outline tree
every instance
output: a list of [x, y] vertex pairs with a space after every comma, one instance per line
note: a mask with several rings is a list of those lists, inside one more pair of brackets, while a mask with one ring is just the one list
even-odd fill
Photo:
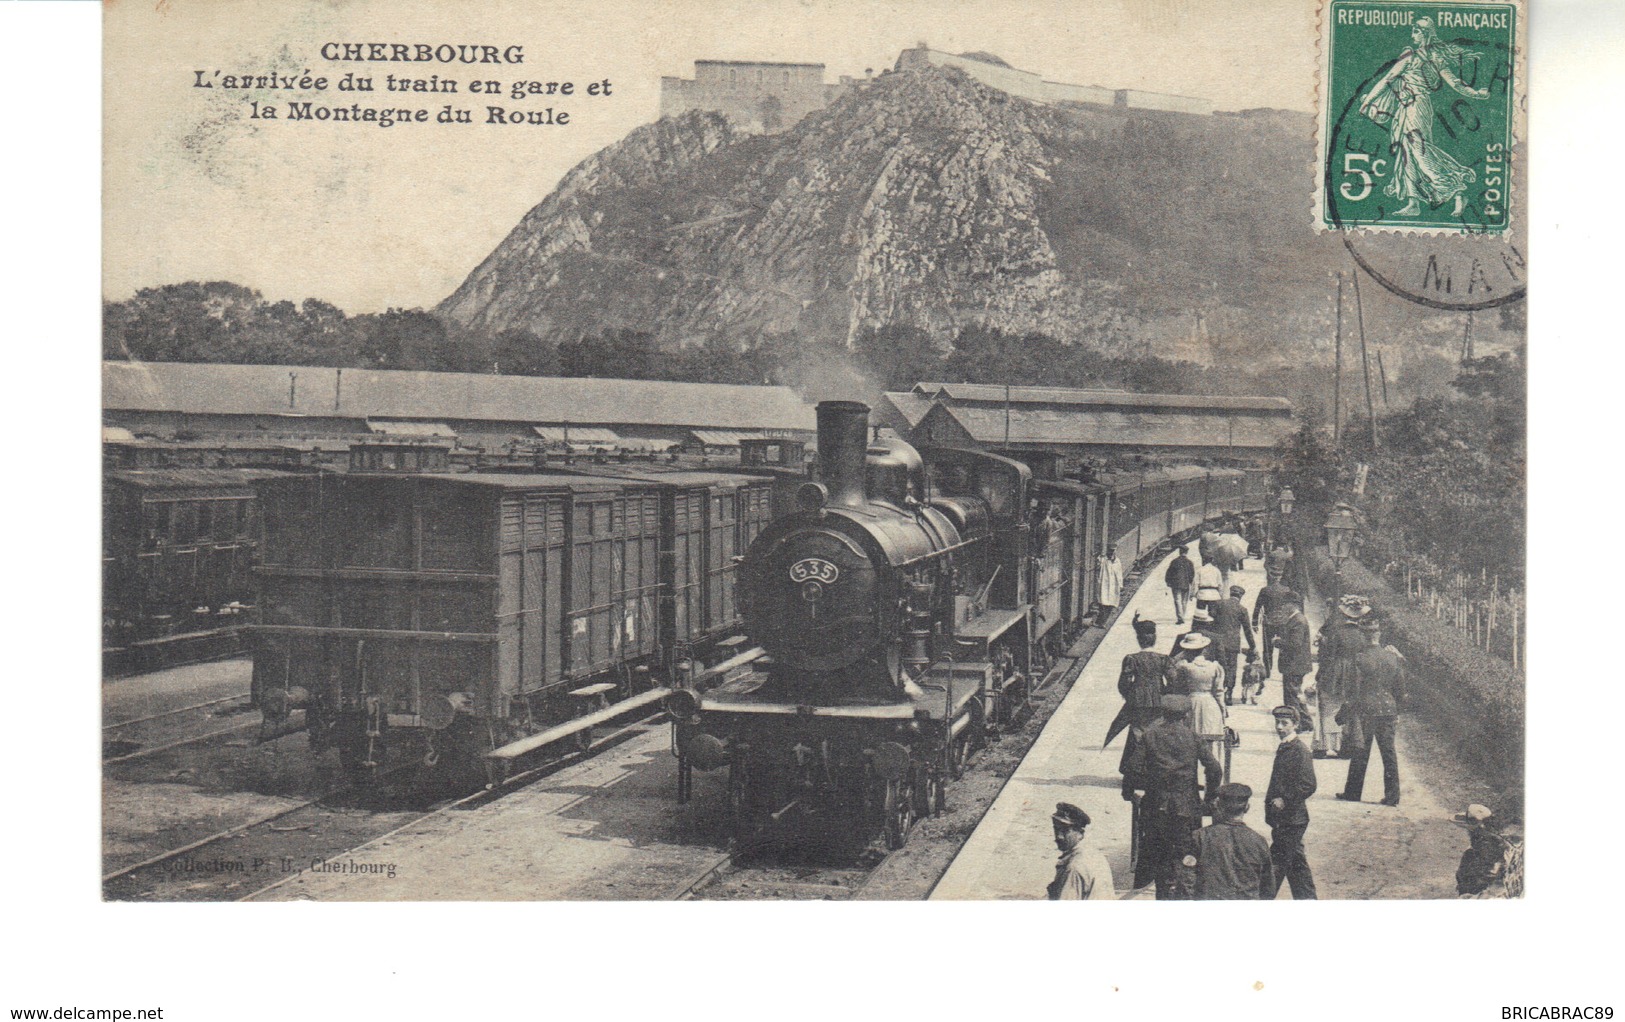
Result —
[[559, 370], [559, 360], [557, 347], [544, 341], [531, 331], [520, 328], [511, 328], [499, 332], [492, 342], [491, 357], [500, 372], [506, 374], [537, 376], [555, 376]]

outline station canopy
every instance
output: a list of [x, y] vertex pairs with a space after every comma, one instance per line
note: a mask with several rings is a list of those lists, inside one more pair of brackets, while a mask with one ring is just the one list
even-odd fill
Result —
[[616, 444], [620, 442], [620, 438], [613, 429], [602, 427], [576, 426], [533, 426], [534, 432], [541, 438], [550, 442], [569, 443], [597, 443]]
[[689, 434], [696, 442], [708, 447], [738, 447], [742, 440], [753, 439], [764, 439], [759, 432], [731, 430], [693, 430]]
[[368, 430], [374, 433], [397, 436], [455, 438], [458, 434], [444, 423], [434, 422], [400, 421], [368, 418], [367, 423]]

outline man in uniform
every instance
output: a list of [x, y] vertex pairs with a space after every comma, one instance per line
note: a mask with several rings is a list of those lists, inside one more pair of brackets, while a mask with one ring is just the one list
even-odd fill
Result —
[[1263, 664], [1267, 675], [1275, 670], [1275, 660], [1272, 641], [1286, 615], [1288, 602], [1297, 595], [1283, 582], [1278, 572], [1270, 571], [1268, 583], [1259, 591], [1250, 619], [1253, 628], [1259, 635], [1263, 651]]
[[1172, 594], [1176, 616], [1176, 624], [1183, 624], [1190, 603], [1196, 572], [1195, 566], [1188, 556], [1188, 544], [1180, 547], [1179, 552], [1169, 564], [1165, 574], [1165, 582]]
[[1243, 819], [1249, 808], [1252, 789], [1244, 784], [1228, 783], [1218, 789], [1214, 823], [1196, 833], [1191, 851], [1184, 860], [1187, 868], [1195, 867], [1195, 900], [1269, 900], [1274, 898], [1277, 888], [1269, 845], [1264, 838], [1245, 824]]
[[1395, 736], [1398, 713], [1405, 700], [1404, 662], [1392, 647], [1381, 647], [1380, 623], [1368, 615], [1358, 625], [1368, 643], [1353, 661], [1353, 697], [1340, 712], [1345, 715], [1357, 714], [1363, 739], [1351, 750], [1348, 777], [1343, 791], [1336, 795], [1340, 800], [1357, 802], [1361, 799], [1372, 743], [1379, 747], [1383, 764], [1384, 805], [1399, 806], [1400, 788]]
[[1142, 835], [1134, 884], [1136, 890], [1155, 880], [1158, 900], [1188, 900], [1189, 892], [1179, 873], [1182, 860], [1189, 852], [1194, 832], [1200, 825], [1203, 807], [1197, 777], [1198, 765], [1204, 770], [1209, 792], [1218, 789], [1223, 769], [1205, 742], [1198, 738], [1186, 721], [1191, 700], [1184, 695], [1163, 696], [1158, 719], [1144, 731], [1127, 774], [1142, 817]]
[[1318, 788], [1311, 752], [1296, 735], [1300, 719], [1296, 708], [1285, 704], [1271, 711], [1279, 740], [1265, 799], [1265, 821], [1272, 829], [1270, 851], [1275, 874], [1274, 898], [1283, 882], [1289, 882], [1294, 900], [1316, 900], [1317, 892], [1304, 848], [1303, 839], [1310, 819], [1306, 803]]
[[1122, 726], [1127, 726], [1129, 731], [1119, 769], [1124, 775], [1124, 797], [1129, 798], [1131, 793], [1126, 774], [1144, 729], [1154, 722], [1160, 711], [1161, 698], [1173, 672], [1173, 658], [1152, 649], [1157, 640], [1157, 626], [1155, 621], [1140, 618], [1137, 612], [1133, 624], [1140, 650], [1123, 658], [1117, 689], [1124, 700], [1124, 705], [1107, 736], [1107, 744]]
[[1302, 692], [1303, 679], [1314, 667], [1312, 643], [1309, 623], [1303, 612], [1301, 598], [1293, 594], [1293, 599], [1286, 604], [1286, 612], [1275, 631], [1274, 642], [1279, 652], [1278, 665], [1282, 674], [1283, 702], [1299, 714], [1298, 732], [1313, 731], [1313, 723]]
[[1047, 888], [1048, 900], [1109, 900], [1115, 897], [1114, 879], [1105, 857], [1086, 840], [1086, 829], [1092, 820], [1084, 810], [1069, 803], [1057, 803], [1052, 819], [1056, 844], [1061, 853], [1057, 861], [1055, 878]]
[[1240, 600], [1245, 593], [1244, 587], [1235, 585], [1230, 587], [1229, 596], [1216, 602], [1209, 610], [1213, 620], [1213, 657], [1224, 669], [1225, 704], [1230, 705], [1233, 701], [1233, 692], [1237, 682], [1241, 635], [1245, 634], [1247, 647], [1256, 656], [1257, 644], [1247, 613]]

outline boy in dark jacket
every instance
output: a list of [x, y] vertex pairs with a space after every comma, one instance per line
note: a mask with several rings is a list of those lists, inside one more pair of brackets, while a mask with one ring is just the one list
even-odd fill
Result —
[[1310, 819], [1306, 803], [1318, 788], [1311, 751], [1295, 736], [1300, 716], [1294, 707], [1282, 705], [1272, 711], [1276, 733], [1280, 739], [1265, 799], [1265, 821], [1272, 829], [1271, 855], [1274, 865], [1275, 893], [1283, 882], [1290, 883], [1294, 900], [1314, 900], [1318, 896], [1302, 842]]

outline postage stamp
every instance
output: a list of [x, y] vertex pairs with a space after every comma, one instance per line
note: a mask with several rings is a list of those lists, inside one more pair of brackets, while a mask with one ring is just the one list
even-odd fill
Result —
[[1316, 226], [1324, 230], [1368, 229], [1498, 235], [1506, 231], [1512, 219], [1511, 182], [1516, 113], [1520, 21], [1517, 4], [1397, 3], [1374, 0], [1330, 0], [1323, 9], [1320, 40], [1323, 65], [1319, 91]]

